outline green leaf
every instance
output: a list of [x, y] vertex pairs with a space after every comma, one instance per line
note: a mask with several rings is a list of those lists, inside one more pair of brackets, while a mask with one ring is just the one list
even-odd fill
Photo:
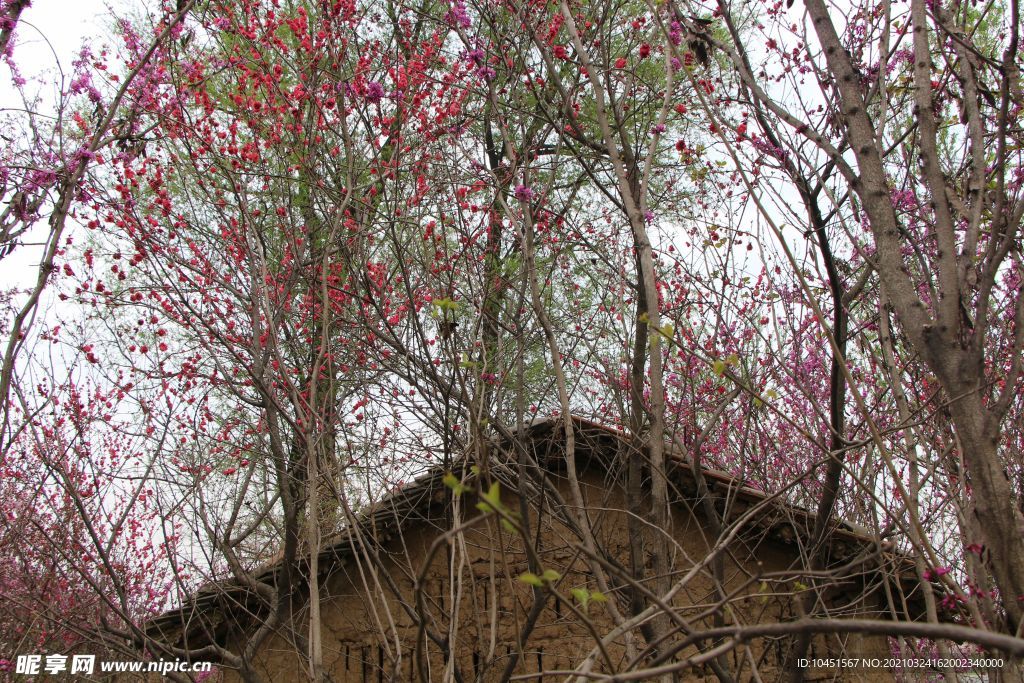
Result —
[[434, 299], [432, 304], [441, 310], [457, 311], [460, 305], [459, 303], [449, 298], [444, 298], [440, 299]]
[[518, 577], [519, 581], [535, 587], [543, 587], [544, 583], [542, 578], [531, 572], [525, 572]]
[[715, 360], [712, 367], [713, 371], [716, 375], [721, 376], [725, 373], [726, 366], [725, 362], [721, 360]]
[[570, 593], [585, 609], [590, 602], [591, 596], [588, 590], [584, 588], [579, 587], [571, 589]]
[[593, 591], [590, 595], [590, 599], [594, 602], [603, 603], [607, 602], [607, 597], [600, 591]]
[[465, 492], [467, 488], [453, 473], [449, 472], [444, 475], [443, 480], [444, 485], [451, 489], [456, 496], [458, 496]]
[[495, 481], [491, 485], [486, 493], [481, 493], [481, 497], [496, 508], [501, 506], [500, 487], [499, 482]]
[[549, 582], [553, 582], [557, 581], [561, 578], [561, 574], [556, 571], [551, 569], [547, 569], [542, 573], [541, 577], [544, 581]]

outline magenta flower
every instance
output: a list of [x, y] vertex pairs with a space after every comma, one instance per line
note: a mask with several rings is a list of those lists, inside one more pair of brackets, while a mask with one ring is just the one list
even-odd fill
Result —
[[367, 85], [366, 94], [367, 101], [368, 100], [375, 103], [380, 101], [384, 96], [385, 92], [382, 85], [376, 81], [372, 81]]
[[682, 40], [682, 25], [677, 21], [672, 21], [669, 33], [669, 37], [673, 45], [679, 45]]
[[456, 0], [451, 6], [450, 11], [446, 14], [445, 19], [452, 24], [456, 24], [462, 28], [469, 28], [472, 23], [466, 8], [465, 3], [461, 0]]

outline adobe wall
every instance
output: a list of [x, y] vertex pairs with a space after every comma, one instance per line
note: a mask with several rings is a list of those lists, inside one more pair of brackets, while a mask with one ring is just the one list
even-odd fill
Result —
[[[323, 584], [322, 601], [324, 657], [331, 679], [342, 683], [375, 683], [420, 680], [412, 671], [425, 669], [431, 681], [454, 680], [445, 673], [457, 666], [462, 680], [496, 681], [514, 654], [518, 654], [517, 675], [576, 668], [595, 645], [591, 634], [565, 600], [549, 599], [519, 653], [516, 646], [533, 602], [532, 589], [517, 578], [529, 568], [520, 538], [508, 532], [493, 515], [474, 524], [452, 543], [439, 544], [418, 596], [414, 590], [415, 578], [420, 574], [432, 545], [450, 524], [438, 508], [424, 520], [408, 524], [401, 535], [386, 543], [379, 559], [383, 571], [374, 572], [366, 556], [342, 566]], [[792, 619], [791, 582], [765, 583], [750, 578], [798, 567], [796, 548], [757, 532], [744, 535], [731, 546], [725, 560], [725, 588], [730, 597], [724, 623], [751, 623]], [[557, 571], [562, 577], [554, 586], [566, 597], [572, 588], [598, 589], [578, 548], [578, 538], [552, 512], [550, 499], [539, 501], [530, 516], [532, 533], [538, 534], [540, 567]], [[625, 567], [629, 564], [629, 533], [624, 496], [598, 477], [584, 478], [584, 493], [598, 538]], [[674, 512], [673, 529], [676, 551], [673, 566], [677, 580], [708, 554], [709, 538], [700, 514], [687, 512], [680, 504]], [[752, 662], [764, 681], [778, 680], [780, 662], [790, 641], [758, 641], [732, 651], [722, 662], [741, 680], [752, 680]], [[707, 613], [718, 598], [711, 578], [701, 573], [681, 589], [672, 601], [679, 615], [695, 629], [714, 625]], [[272, 681], [308, 681], [296, 649], [275, 636], [263, 648], [256, 668]], [[881, 657], [889, 655], [885, 638], [846, 636], [815, 639], [811, 655]], [[892, 676], [878, 670], [815, 671], [807, 680], [892, 680]], [[412, 613], [426, 613], [430, 632], [448, 639], [453, 656], [446, 659], [440, 646], [422, 637]], [[586, 612], [596, 631], [603, 635], [613, 628], [605, 605], [591, 604]], [[606, 647], [614, 668], [622, 667], [626, 653], [621, 639]], [[474, 497], [466, 494], [456, 502], [465, 520], [478, 515]], [[847, 615], [871, 616], [879, 596], [869, 596], [864, 604], [846, 609]], [[715, 680], [705, 668], [691, 669], [682, 680]], [[517, 497], [504, 494], [504, 505], [517, 510]], [[609, 667], [600, 661], [593, 670], [606, 671]], [[548, 681], [563, 680], [565, 675], [544, 677]], [[567, 487], [561, 481], [561, 493], [568, 500]], [[425, 643], [417, 655], [415, 643]], [[228, 671], [225, 680], [238, 680]], [[460, 617], [452, 623], [453, 608]], [[693, 648], [682, 656], [698, 654]]]

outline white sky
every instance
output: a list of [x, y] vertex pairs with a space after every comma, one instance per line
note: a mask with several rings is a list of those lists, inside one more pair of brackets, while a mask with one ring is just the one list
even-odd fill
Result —
[[[99, 37], [109, 35], [112, 13], [110, 6], [123, 7], [128, 5], [127, 0], [112, 3], [107, 0], [36, 0], [22, 14], [21, 23], [16, 34], [16, 59], [27, 77], [33, 69], [39, 71], [55, 67], [55, 51], [65, 71], [70, 68], [71, 61], [86, 38], [91, 41]], [[4, 68], [4, 77], [0, 92], [6, 98], [10, 90], [7, 68]]]

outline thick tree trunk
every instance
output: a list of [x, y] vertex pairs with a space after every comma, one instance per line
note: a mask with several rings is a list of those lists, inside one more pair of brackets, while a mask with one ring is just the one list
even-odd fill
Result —
[[1024, 516], [1013, 502], [1015, 498], [1008, 478], [1000, 463], [998, 448], [998, 430], [991, 423], [977, 393], [969, 393], [951, 402], [950, 411], [962, 449], [970, 485], [974, 493], [972, 500], [979, 528], [984, 535], [983, 541], [988, 553], [990, 568], [1001, 593], [1010, 632], [1015, 632], [1020, 628], [1024, 595], [1024, 553], [1020, 552], [1024, 533]]

